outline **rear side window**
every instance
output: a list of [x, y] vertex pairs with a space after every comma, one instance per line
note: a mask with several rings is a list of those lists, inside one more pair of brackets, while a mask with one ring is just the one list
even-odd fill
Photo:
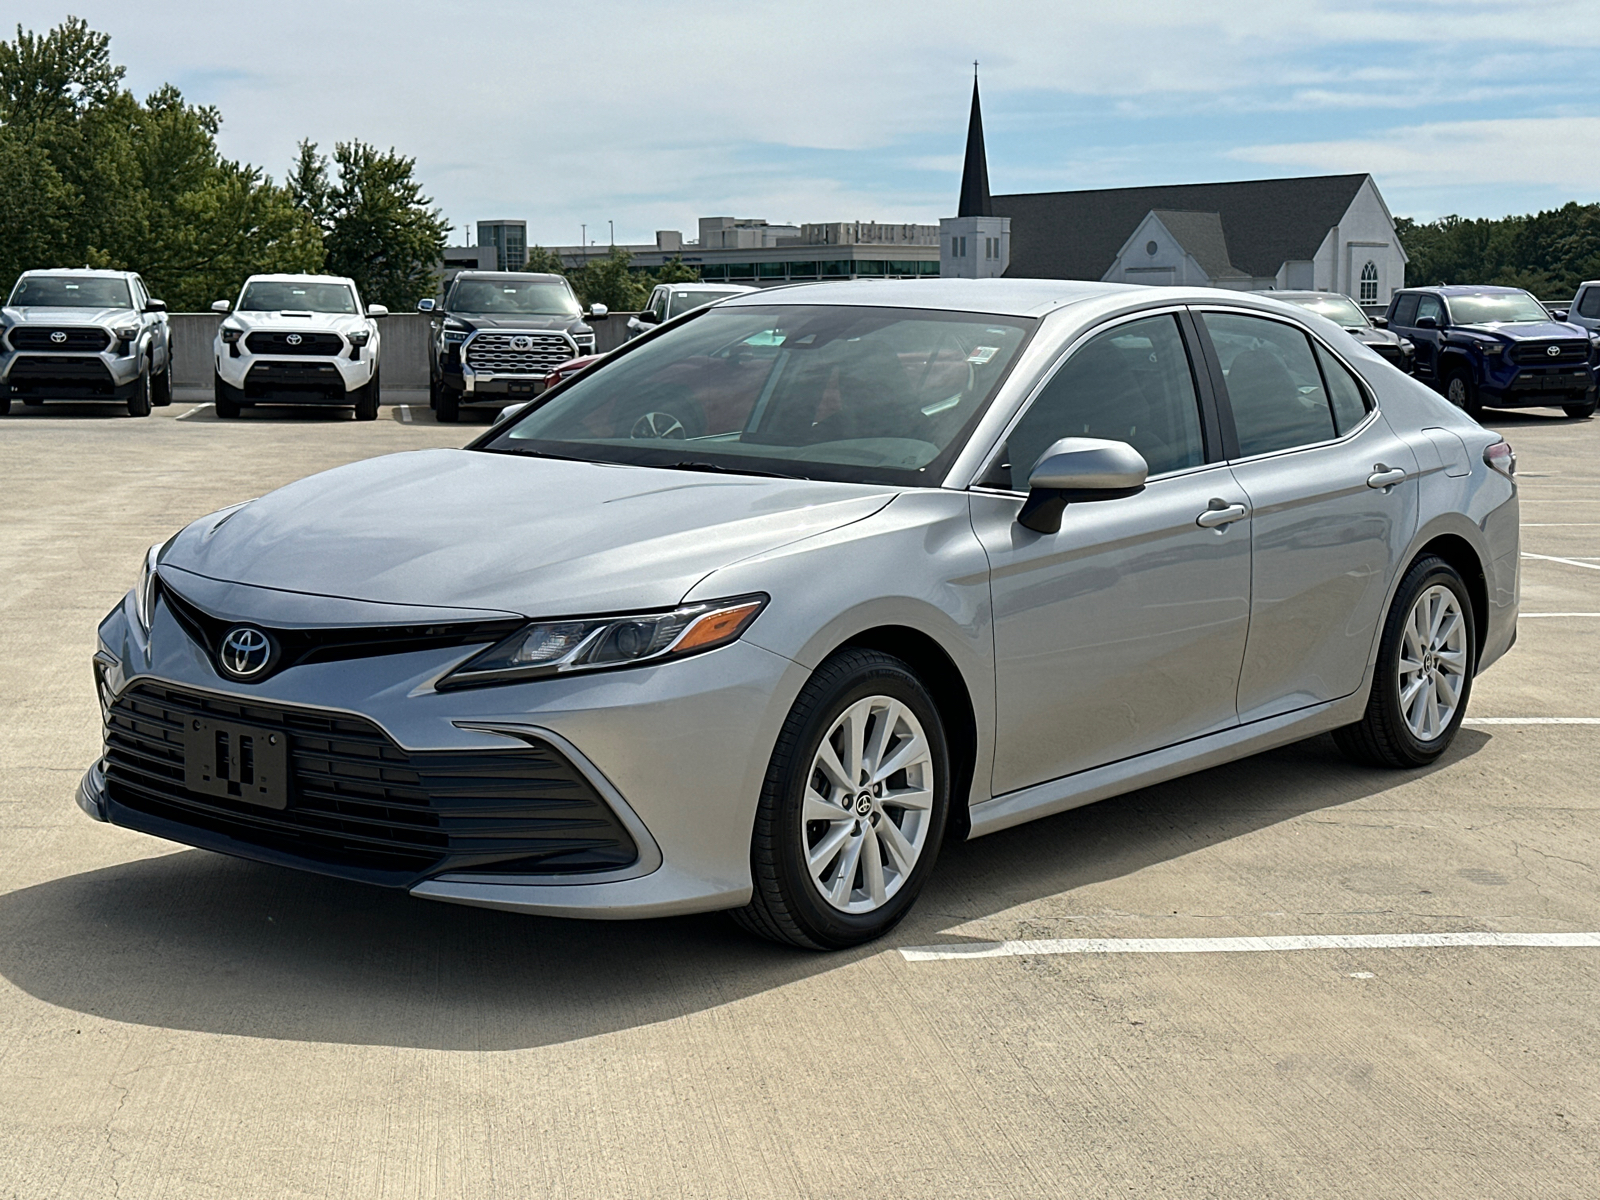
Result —
[[1093, 437], [1127, 442], [1143, 455], [1152, 476], [1202, 464], [1205, 460], [1196, 390], [1187, 351], [1175, 317], [1169, 314], [1121, 324], [1096, 336], [1074, 352], [1042, 390], [1009, 436], [1004, 460], [1010, 464], [1009, 482], [990, 474], [985, 481], [1023, 491], [1032, 468], [1052, 443], [1063, 437]]
[[1600, 318], [1600, 287], [1590, 287], [1584, 289], [1579, 298], [1576, 307], [1578, 314], [1586, 318]]
[[1416, 317], [1419, 297], [1415, 293], [1401, 295], [1397, 300], [1392, 323], [1404, 326], [1412, 326]]
[[1315, 345], [1316, 354], [1323, 373], [1338, 435], [1342, 436], [1361, 422], [1368, 413], [1364, 393], [1348, 369], [1320, 345]]
[[1202, 315], [1222, 366], [1242, 457], [1330, 440], [1336, 435], [1331, 409], [1309, 338], [1295, 327], [1272, 320], [1243, 315], [1208, 313]]

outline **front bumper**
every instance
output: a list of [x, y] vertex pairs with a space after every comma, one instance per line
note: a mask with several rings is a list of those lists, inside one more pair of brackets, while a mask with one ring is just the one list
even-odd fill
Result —
[[545, 377], [522, 374], [497, 374], [474, 370], [463, 363], [446, 363], [441, 372], [444, 384], [460, 394], [460, 404], [502, 405], [537, 396], [545, 389]]
[[237, 355], [230, 353], [227, 345], [219, 342], [215, 348], [214, 359], [217, 376], [226, 384], [243, 392], [248, 400], [269, 399], [274, 403], [350, 403], [347, 394], [367, 385], [378, 366], [370, 347], [361, 349], [359, 358], [353, 359], [346, 353], [335, 356], [311, 356], [281, 357], [252, 354], [242, 348]]
[[[738, 907], [750, 896], [749, 848], [755, 808], [770, 749], [807, 673], [796, 663], [746, 642], [662, 666], [488, 688], [436, 692], [430, 683], [478, 648], [438, 649], [343, 661], [305, 663], [252, 686], [226, 683], [162, 603], [148, 645], [137, 636], [129, 618], [129, 599], [102, 623], [96, 665], [105, 705], [144, 680], [207, 693], [232, 703], [293, 707], [330, 715], [351, 714], [371, 723], [407, 752], [502, 752], [519, 738], [535, 736], [561, 748], [629, 828], [640, 854], [628, 867], [582, 874], [488, 874], [451, 869], [403, 884], [415, 896], [535, 913], [605, 918], [641, 917]], [[98, 763], [79, 784], [78, 803], [89, 815], [182, 842], [313, 871], [325, 869], [315, 861], [169, 822], [158, 827], [116, 803]]]
[[0, 351], [0, 388], [13, 397], [27, 399], [90, 399], [126, 401], [138, 387], [143, 359], [138, 352], [120, 356], [113, 348], [100, 352], [66, 353], [57, 354], [26, 351]]
[[1481, 400], [1485, 403], [1503, 407], [1533, 407], [1580, 403], [1591, 397], [1596, 387], [1594, 373], [1586, 367], [1566, 365], [1549, 367], [1522, 366], [1507, 372], [1488, 374], [1479, 388]]

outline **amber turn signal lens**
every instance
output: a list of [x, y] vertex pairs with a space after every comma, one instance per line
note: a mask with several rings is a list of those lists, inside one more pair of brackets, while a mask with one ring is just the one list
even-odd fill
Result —
[[704, 614], [692, 623], [672, 648], [673, 654], [710, 647], [737, 638], [742, 630], [763, 606], [764, 601], [756, 600]]

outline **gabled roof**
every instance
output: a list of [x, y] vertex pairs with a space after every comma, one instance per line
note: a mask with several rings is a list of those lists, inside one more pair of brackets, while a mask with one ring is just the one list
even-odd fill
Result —
[[1225, 235], [1219, 214], [1214, 212], [1194, 212], [1167, 210], [1151, 210], [1153, 214], [1187, 253], [1193, 256], [1211, 280], [1249, 278], [1248, 273], [1240, 271], [1231, 261]]
[[1286, 260], [1311, 260], [1332, 226], [1340, 222], [1368, 175], [1348, 175], [994, 196], [992, 202], [994, 214], [1012, 218], [1009, 277], [1100, 279], [1143, 218], [1151, 211], [1217, 215], [1229, 260], [1237, 269], [1257, 277], [1275, 276]]

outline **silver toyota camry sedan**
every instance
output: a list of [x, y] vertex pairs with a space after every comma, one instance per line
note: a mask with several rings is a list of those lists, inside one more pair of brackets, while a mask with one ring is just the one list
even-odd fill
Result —
[[79, 786], [78, 802], [91, 816], [178, 842], [471, 905], [574, 917], [623, 918], [727, 909], [751, 931], [808, 948], [839, 948], [884, 934], [914, 903], [947, 839], [971, 838], [1330, 730], [1347, 753], [1375, 767], [1421, 768], [1445, 751], [1463, 720], [1475, 675], [1514, 643], [1518, 600], [1518, 504], [1511, 447], [1322, 318], [1263, 297], [1221, 291], [1049, 281], [935, 281], [826, 284], [747, 294], [662, 325], [460, 449], [397, 453], [332, 470], [196, 521], [147, 553], [138, 584], [101, 625], [95, 663], [106, 749]]

